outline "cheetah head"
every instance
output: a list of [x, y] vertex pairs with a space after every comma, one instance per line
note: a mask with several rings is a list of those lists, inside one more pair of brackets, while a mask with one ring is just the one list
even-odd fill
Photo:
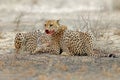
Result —
[[24, 33], [17, 33], [15, 37], [14, 44], [16, 49], [20, 49], [22, 45], [24, 38]]
[[44, 27], [45, 25], [45, 32], [48, 34], [52, 34], [58, 31], [60, 27], [59, 20], [48, 20], [46, 21]]

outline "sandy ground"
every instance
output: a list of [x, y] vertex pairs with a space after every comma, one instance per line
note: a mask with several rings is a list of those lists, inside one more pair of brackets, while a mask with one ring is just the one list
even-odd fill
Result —
[[1, 56], [5, 58], [0, 58], [1, 59], [0, 64], [0, 79], [3, 80], [95, 80], [93, 79], [102, 80], [119, 80], [120, 72], [120, 59], [116, 58], [102, 58], [84, 57], [77, 57], [79, 56], [71, 57], [60, 56], [45, 54], [41, 54], [43, 55], [17, 55], [17, 59], [13, 60], [10, 58], [14, 56], [8, 55], [0, 55]]

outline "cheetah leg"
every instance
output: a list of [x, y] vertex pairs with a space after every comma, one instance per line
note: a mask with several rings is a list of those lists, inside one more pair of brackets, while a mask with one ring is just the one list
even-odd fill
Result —
[[73, 55], [68, 52], [62, 52], [61, 55], [64, 56], [75, 56]]
[[96, 57], [100, 57], [100, 54], [93, 53], [95, 52], [91, 49], [87, 49], [86, 52], [88, 56]]
[[61, 54], [63, 56], [73, 56], [73, 54], [69, 51], [68, 47], [64, 46], [62, 47], [63, 51]]
[[16, 54], [19, 54], [19, 50], [17, 48], [15, 51]]
[[54, 45], [53, 43], [51, 50], [50, 49], [51, 53], [50, 51], [51, 54], [59, 55], [60, 53], [60, 49], [59, 45]]
[[59, 47], [54, 45], [50, 46], [50, 45], [46, 43], [44, 44], [43, 44], [35, 49], [32, 53], [33, 54], [37, 54], [38, 52], [42, 52], [42, 53], [46, 52], [50, 52], [48, 53], [58, 55], [60, 52], [60, 48]]
[[99, 55], [94, 53], [93, 48], [92, 50], [91, 46], [88, 45], [84, 47], [85, 53], [87, 53], [88, 56], [98, 57]]
[[39, 52], [48, 52], [49, 50], [47, 42], [46, 44], [42, 44], [42, 45], [37, 47], [32, 53], [33, 54], [37, 54]]
[[100, 57], [100, 54], [96, 54], [93, 50], [93, 47], [90, 43], [92, 42], [88, 41], [87, 41], [84, 48], [85, 52], [85, 54], [86, 52], [88, 56], [99, 57]]

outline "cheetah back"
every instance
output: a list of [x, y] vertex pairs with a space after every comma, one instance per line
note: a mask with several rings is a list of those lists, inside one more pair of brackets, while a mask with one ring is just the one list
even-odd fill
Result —
[[66, 30], [63, 35], [63, 36], [60, 41], [62, 42], [60, 42], [62, 49], [66, 51], [63, 46], [65, 46], [70, 50], [68, 51], [72, 54], [70, 55], [84, 55], [88, 54], [88, 55], [92, 54], [93, 49], [92, 44], [92, 39], [89, 35], [89, 34], [81, 32], [76, 31]]

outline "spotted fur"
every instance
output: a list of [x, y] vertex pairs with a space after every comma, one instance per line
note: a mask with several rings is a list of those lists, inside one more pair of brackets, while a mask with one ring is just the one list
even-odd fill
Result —
[[68, 55], [87, 55], [85, 54], [89, 55], [93, 55], [94, 54], [92, 44], [92, 40], [88, 33], [86, 33], [75, 31], [68, 30], [67, 27], [63, 26], [64, 25], [60, 25], [58, 20], [49, 20], [45, 22], [45, 31], [46, 33], [51, 35], [51, 46], [54, 50], [54, 54], [60, 54], [60, 49], [64, 50], [63, 51], [62, 54], [64, 53]]
[[[16, 53], [20, 53], [20, 52], [24, 51], [34, 54], [36, 49], [37, 49], [38, 46], [39, 48], [42, 47], [46, 47], [49, 45], [46, 43], [49, 43], [49, 40], [47, 35], [43, 33], [42, 33], [38, 30], [36, 31], [24, 33], [17, 33], [15, 37], [14, 44], [16, 52]], [[41, 52], [45, 52], [45, 50], [41, 50]]]
[[[104, 55], [94, 53], [93, 49], [92, 36], [91, 38], [90, 34], [82, 32], [76, 31], [68, 30], [66, 26], [60, 25], [59, 20], [47, 20], [45, 23], [45, 32], [51, 36], [51, 47], [54, 52], [52, 53], [55, 54], [69, 55], [72, 56], [77, 55], [81, 55], [96, 56], [102, 56]], [[62, 48], [62, 53], [60, 53], [60, 51]], [[105, 54], [104, 56], [106, 56]]]

